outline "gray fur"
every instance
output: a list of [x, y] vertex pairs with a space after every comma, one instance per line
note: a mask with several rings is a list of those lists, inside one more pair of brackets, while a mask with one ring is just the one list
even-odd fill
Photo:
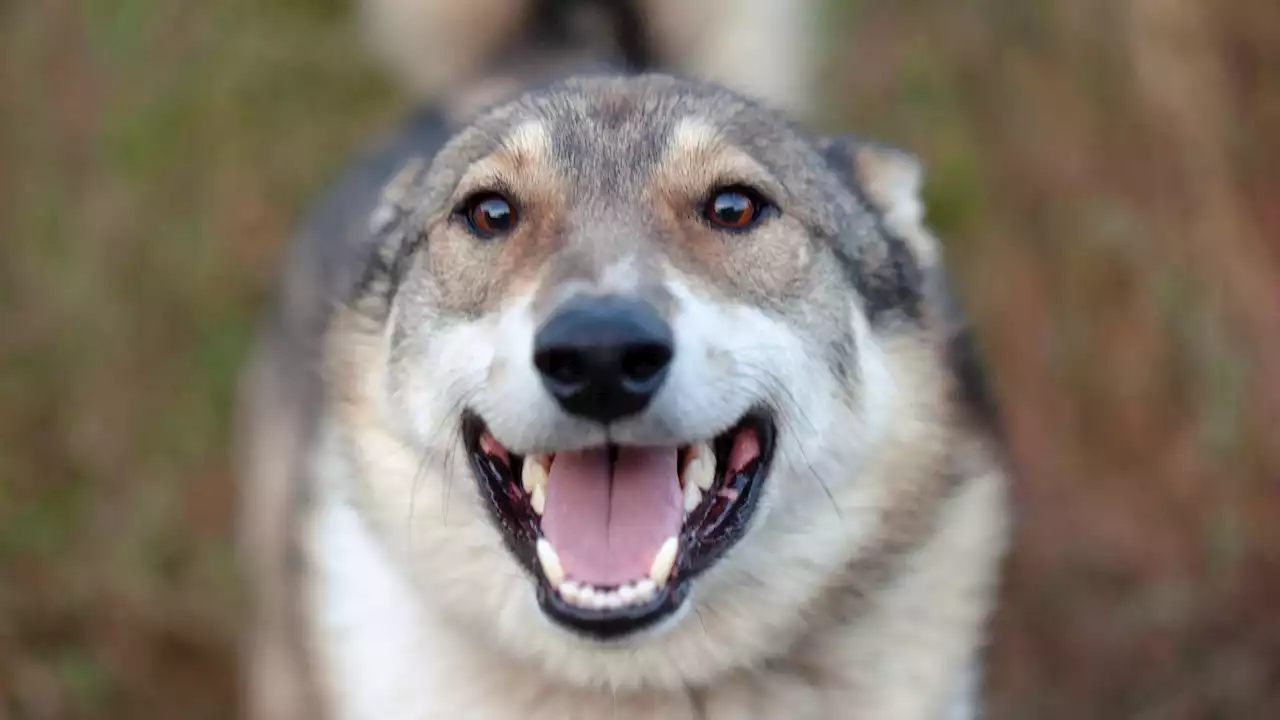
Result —
[[[965, 717], [980, 663], [978, 639], [1003, 539], [1003, 484], [995, 411], [955, 299], [948, 294], [940, 247], [912, 212], [918, 171], [913, 157], [858, 138], [815, 139], [779, 112], [720, 85], [657, 74], [612, 75], [609, 70], [529, 87], [456, 128], [429, 111], [359, 159], [307, 215], [243, 387], [245, 553], [255, 577], [255, 623], [249, 640], [252, 713], [257, 717], [333, 717], [339, 707], [394, 709], [415, 717], [561, 717], [606, 712], [606, 685], [615, 717], [829, 717], [866, 710], [877, 717]], [[712, 345], [704, 361], [721, 365], [719, 393], [697, 407], [664, 402], [613, 430], [615, 441], [684, 444], [717, 428], [739, 411], [723, 407], [755, 392], [774, 404], [791, 469], [808, 468], [769, 483], [774, 515], [758, 521], [694, 606], [701, 634], [689, 630], [637, 647], [635, 663], [584, 648], [525, 619], [528, 588], [512, 559], [491, 549], [493, 528], [475, 521], [479, 498], [456, 461], [458, 413], [470, 403], [515, 453], [599, 443], [598, 431], [539, 410], [540, 401], [503, 396], [501, 376], [524, 371], [503, 364], [500, 349], [528, 341], [483, 330], [544, 317], [569, 293], [620, 282], [676, 319], [693, 304], [714, 317], [755, 317], [741, 327], [696, 325], [685, 333], [774, 333], [772, 338], [804, 352], [768, 357], [769, 343], [748, 367]], [[779, 214], [745, 237], [718, 236], [700, 227], [681, 183], [705, 168], [690, 152], [688, 132], [709, 134], [717, 153], [744, 160], [749, 176], [688, 180], [708, 192], [718, 182], [752, 182], [778, 204]], [[544, 193], [524, 215], [530, 227], [509, 241], [477, 241], [458, 227], [459, 184], [532, 129], [537, 156], [503, 166], [519, 208], [524, 193]], [[362, 602], [364, 582], [406, 583], [407, 591], [370, 590], [373, 616], [359, 612], [339, 631], [324, 624]], [[855, 543], [845, 525], [873, 497], [877, 524]], [[473, 554], [451, 582], [431, 585], [450, 568], [421, 544], [440, 551]], [[805, 602], [779, 613], [779, 589], [792, 582], [813, 586]], [[381, 649], [401, 634], [435, 642], [425, 654]], [[372, 694], [365, 668], [404, 678], [381, 698]], [[450, 607], [447, 633], [436, 618], [389, 620]], [[488, 367], [459, 360], [478, 337]], [[830, 566], [799, 559], [846, 547]], [[920, 688], [902, 683], [911, 673], [929, 679]], [[415, 691], [418, 683], [442, 683], [434, 694]]]

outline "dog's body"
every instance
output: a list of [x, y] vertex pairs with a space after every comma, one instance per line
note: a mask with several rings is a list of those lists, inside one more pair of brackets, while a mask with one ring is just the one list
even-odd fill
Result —
[[[305, 224], [243, 385], [243, 551], [255, 593], [247, 661], [250, 713], [266, 718], [967, 718], [975, 714], [983, 632], [1006, 534], [1005, 481], [989, 405], [947, 291], [939, 246], [921, 222], [918, 167], [908, 155], [855, 139], [811, 140], [773, 112], [717, 84], [603, 73], [540, 86], [502, 100], [459, 128], [453, 119], [494, 98], [488, 85], [424, 112], [354, 167]], [[701, 72], [801, 114], [805, 98], [709, 71], [705, 53]], [[581, 354], [620, 334], [645, 362], [619, 366], [621, 355]], [[551, 64], [515, 81], [533, 84], [561, 68]], [[597, 483], [583, 467], [606, 462]]]

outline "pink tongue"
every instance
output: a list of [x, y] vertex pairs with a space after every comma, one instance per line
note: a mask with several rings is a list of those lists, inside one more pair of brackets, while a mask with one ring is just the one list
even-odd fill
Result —
[[552, 544], [569, 579], [596, 586], [615, 586], [646, 578], [655, 555], [667, 538], [678, 534], [683, 518], [682, 494], [677, 474], [677, 451], [673, 448], [618, 448], [611, 481], [607, 449], [556, 453], [548, 478], [546, 501], [541, 525], [548, 541]]

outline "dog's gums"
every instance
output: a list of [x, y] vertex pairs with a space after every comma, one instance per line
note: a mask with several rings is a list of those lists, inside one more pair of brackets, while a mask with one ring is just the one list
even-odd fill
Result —
[[713, 440], [671, 448], [640, 448], [615, 445], [581, 451], [522, 456], [509, 452], [473, 414], [464, 420], [464, 437], [472, 467], [508, 548], [535, 578], [540, 605], [549, 618], [576, 632], [599, 640], [620, 637], [653, 625], [680, 608], [696, 575], [712, 566], [742, 535], [756, 505], [772, 459], [775, 428], [768, 415], [756, 411]]

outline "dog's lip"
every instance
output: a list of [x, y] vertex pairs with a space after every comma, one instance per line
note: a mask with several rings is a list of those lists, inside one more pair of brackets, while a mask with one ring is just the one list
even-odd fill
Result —
[[566, 601], [543, 577], [539, 577], [537, 595], [540, 606], [547, 617], [561, 626], [593, 641], [606, 642], [619, 640], [651, 628], [678, 611], [687, 596], [689, 588], [689, 582], [672, 582], [660, 588], [652, 599], [643, 604], [612, 610], [582, 608]]
[[[465, 412], [462, 421], [463, 439], [481, 491], [487, 496], [490, 513], [511, 552], [535, 580], [539, 605], [550, 620], [576, 634], [597, 641], [617, 640], [651, 628], [678, 611], [689, 595], [693, 579], [710, 569], [745, 534], [771, 467], [776, 430], [772, 414], [759, 407], [745, 414], [737, 423], [711, 441], [715, 456], [714, 484], [697, 507], [686, 513], [678, 538], [677, 554], [667, 581], [656, 588], [651, 597], [620, 607], [591, 609], [567, 601], [560, 593], [563, 578], [552, 584], [539, 558], [538, 545], [547, 544], [541, 534], [540, 515], [532, 510], [528, 494], [520, 501], [522, 478], [512, 468], [523, 468], [524, 457], [501, 448], [502, 458], [496, 458], [482, 449], [482, 436], [488, 448], [499, 443], [476, 412]], [[755, 432], [759, 454], [727, 478], [729, 455], [738, 433], [748, 430]], [[680, 446], [681, 457], [692, 444]]]

